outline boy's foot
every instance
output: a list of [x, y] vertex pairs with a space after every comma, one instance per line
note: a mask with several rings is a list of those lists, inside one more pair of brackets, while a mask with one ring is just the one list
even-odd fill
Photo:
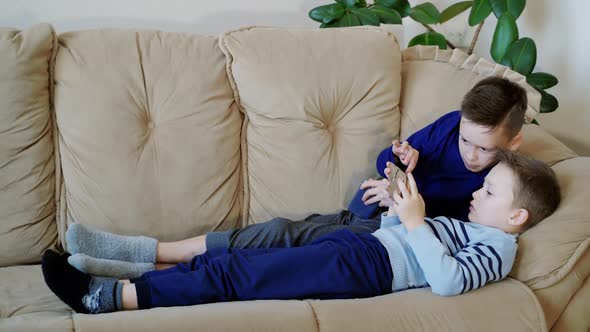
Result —
[[66, 240], [68, 252], [72, 254], [82, 253], [92, 257], [106, 259], [124, 261], [134, 263], [156, 263], [157, 240], [153, 238], [141, 236], [125, 236], [94, 230], [77, 222], [68, 227], [66, 234]]
[[67, 259], [70, 254], [65, 254], [61, 255], [51, 250], [47, 250], [43, 255], [42, 260], [42, 269], [45, 281], [50, 289], [64, 302], [74, 310], [79, 313], [96, 313], [111, 312], [120, 308], [121, 298], [121, 291], [122, 285], [115, 279], [109, 278], [93, 277], [87, 274], [81, 272], [69, 265]]
[[147, 272], [155, 270], [155, 264], [151, 263], [133, 263], [122, 261], [96, 258], [83, 254], [75, 254], [67, 258], [70, 265], [83, 272], [91, 275], [115, 278], [120, 279], [131, 279], [139, 277]]

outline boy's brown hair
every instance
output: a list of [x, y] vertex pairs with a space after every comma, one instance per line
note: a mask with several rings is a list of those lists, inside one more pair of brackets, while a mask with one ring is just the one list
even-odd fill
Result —
[[491, 128], [493, 130], [497, 128], [501, 125], [505, 131], [506, 136], [511, 139], [515, 137], [520, 131], [524, 122], [524, 118], [527, 107], [527, 98], [526, 91], [519, 85], [506, 79], [499, 77], [488, 77], [479, 82], [464, 96], [461, 107], [461, 114], [468, 120], [478, 125]]
[[516, 179], [514, 191], [514, 207], [526, 209], [529, 213], [529, 217], [523, 226], [523, 231], [533, 226], [553, 213], [557, 208], [561, 200], [561, 193], [559, 184], [555, 172], [544, 162], [524, 156], [515, 152], [507, 151], [499, 151], [497, 155], [499, 162], [511, 169]]

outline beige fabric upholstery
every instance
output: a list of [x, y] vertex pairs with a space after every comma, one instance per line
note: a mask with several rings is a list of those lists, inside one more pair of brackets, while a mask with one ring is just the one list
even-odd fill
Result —
[[561, 315], [559, 319], [551, 330], [557, 332], [566, 331], [587, 331], [590, 326], [590, 315], [588, 315], [588, 308], [590, 308], [590, 278], [586, 277], [585, 281], [581, 289], [572, 297], [564, 311]]
[[43, 279], [40, 266], [17, 266], [0, 268], [0, 331], [65, 331], [72, 330], [73, 324], [71, 317], [71, 309], [58, 299], [48, 288]]
[[65, 231], [65, 223], [77, 221], [121, 234], [146, 234], [163, 240], [182, 239], [217, 229], [238, 227], [242, 199], [240, 145], [241, 115], [234, 107], [233, 95], [225, 70], [225, 59], [214, 37], [151, 31], [125, 31], [109, 29], [66, 33], [60, 36], [60, 47], [56, 61], [55, 105], [65, 189], [60, 204], [62, 212], [65, 204], [66, 212], [60, 214], [61, 231]]
[[444, 114], [459, 109], [464, 95], [479, 81], [488, 76], [500, 76], [520, 84], [527, 92], [529, 106], [526, 112], [526, 117], [530, 122], [536, 115], [540, 107], [540, 94], [526, 83], [526, 77], [504, 66], [493, 63], [476, 55], [468, 55], [457, 49], [453, 50], [441, 50], [434, 46], [416, 46], [408, 48], [403, 51], [402, 82], [400, 108], [403, 115], [401, 125], [401, 136], [404, 140], [413, 133], [429, 124]]
[[[578, 316], [580, 309], [575, 308], [581, 306], [585, 307], [582, 312], [590, 307], [590, 298], [584, 297], [588, 290], [583, 288], [590, 274], [590, 250], [586, 250], [580, 259], [578, 259], [570, 271], [562, 279], [548, 287], [535, 289], [534, 292], [542, 306], [546, 319], [548, 327], [559, 326], [583, 326], [584, 322], [588, 322], [587, 315]], [[574, 306], [570, 310], [570, 305]], [[585, 326], [590, 327], [590, 325]]]
[[43, 251], [56, 244], [57, 232], [55, 225], [55, 167], [53, 151], [52, 123], [50, 109], [51, 81], [50, 70], [56, 44], [56, 37], [51, 25], [41, 24], [22, 31], [7, 29], [0, 29], [0, 125], [0, 266], [38, 262]]
[[236, 97], [247, 117], [244, 154], [247, 158], [247, 178], [245, 183], [249, 192], [249, 223], [264, 222], [275, 216], [297, 219], [311, 213], [329, 213], [345, 207], [363, 180], [376, 174], [374, 161], [378, 152], [391, 143], [399, 131], [399, 113], [398, 108], [401, 58], [399, 47], [393, 35], [376, 28], [338, 29], [303, 29], [247, 28], [224, 34], [220, 43], [228, 59], [228, 67], [235, 90]]
[[573, 158], [577, 156], [577, 154], [566, 146], [553, 136], [552, 136], [540, 126], [533, 124], [525, 124], [522, 130], [523, 138], [523, 142], [519, 149], [520, 152], [547, 163], [553, 165], [561, 161]]
[[320, 331], [346, 331], [478, 331], [546, 331], [544, 319], [537, 300], [529, 289], [520, 282], [510, 278], [460, 296], [450, 297], [442, 297], [435, 295], [428, 289], [416, 289], [368, 299], [323, 301], [312, 301]]
[[119, 331], [155, 332], [164, 331], [288, 331], [314, 332], [318, 331], [311, 306], [307, 303], [302, 301], [246, 301], [242, 302], [221, 303], [186, 307], [164, 308], [159, 308], [143, 311], [123, 312], [101, 315], [74, 315], [74, 319], [77, 330], [86, 332]]

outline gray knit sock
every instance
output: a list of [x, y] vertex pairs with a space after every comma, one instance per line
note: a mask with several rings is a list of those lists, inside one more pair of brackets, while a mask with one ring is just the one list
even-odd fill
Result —
[[98, 313], [104, 313], [122, 310], [122, 283], [118, 282], [115, 278], [93, 277], [90, 282], [89, 287], [89, 293], [82, 298], [82, 302], [86, 309], [95, 314]]
[[74, 223], [68, 227], [66, 234], [66, 240], [68, 252], [73, 255], [78, 253], [82, 253], [97, 258], [125, 261], [135, 263], [156, 263], [157, 240], [153, 238], [142, 236], [124, 236], [96, 230], [90, 228], [78, 223]]
[[122, 261], [96, 258], [83, 254], [75, 254], [68, 257], [68, 263], [80, 271], [91, 275], [115, 278], [120, 279], [128, 279], [140, 277], [142, 275], [147, 272], [155, 270], [155, 264], [151, 263], [133, 263]]

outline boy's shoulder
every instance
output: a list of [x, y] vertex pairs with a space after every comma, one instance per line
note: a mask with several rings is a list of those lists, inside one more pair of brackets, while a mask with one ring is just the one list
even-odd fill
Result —
[[454, 132], [458, 131], [461, 118], [461, 111], [453, 111], [443, 115], [425, 127], [421, 131], [430, 135], [435, 135], [444, 136], [449, 135]]
[[438, 118], [435, 122], [459, 122], [461, 118], [461, 112], [460, 110], [456, 110], [445, 114]]
[[[460, 220], [444, 216], [440, 216], [430, 220], [437, 221], [442, 224], [443, 224], [451, 229], [454, 227], [460, 232], [460, 238], [466, 242], [476, 243], [479, 242], [484, 242], [487, 244], [494, 243], [493, 242], [505, 245], [508, 244], [513, 244], [517, 242], [518, 235], [507, 233], [500, 229], [493, 227]], [[452, 232], [456, 234], [455, 230]]]

